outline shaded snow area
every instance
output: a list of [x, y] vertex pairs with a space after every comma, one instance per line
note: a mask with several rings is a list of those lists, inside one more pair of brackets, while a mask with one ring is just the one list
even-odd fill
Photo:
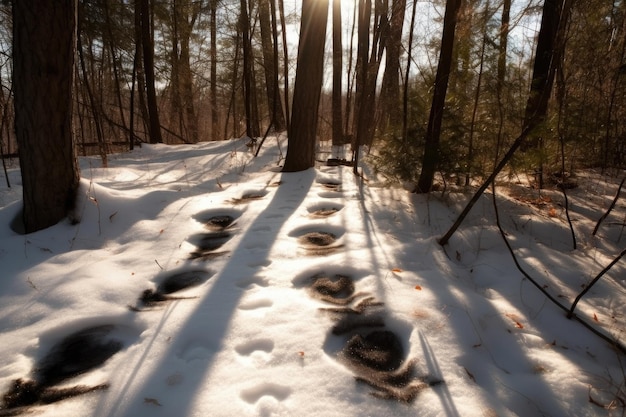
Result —
[[[39, 416], [553, 416], [612, 416], [624, 413], [624, 356], [553, 304], [517, 270], [496, 227], [490, 194], [482, 198], [445, 250], [435, 241], [448, 229], [470, 196], [459, 192], [426, 196], [380, 186], [372, 176], [362, 184], [346, 166], [322, 166], [299, 173], [280, 173], [277, 138], [269, 138], [259, 157], [254, 159], [243, 139], [172, 147], [156, 145], [109, 157], [110, 168], [101, 169], [96, 158], [81, 158], [81, 198], [75, 217], [82, 219], [76, 226], [65, 220], [52, 228], [25, 236], [16, 235], [8, 225], [19, 211], [20, 187], [19, 169], [11, 168], [12, 189], [2, 185], [0, 205], [0, 391], [3, 395], [0, 416], [34, 412]], [[553, 297], [568, 306], [587, 283], [620, 252], [626, 240], [620, 235], [625, 211], [621, 200], [594, 238], [590, 233], [617, 191], [616, 179], [589, 172], [578, 178], [579, 187], [571, 192], [572, 214], [579, 245], [574, 251], [559, 191], [535, 192], [519, 186], [502, 187], [498, 203], [502, 224], [523, 266]], [[619, 261], [581, 301], [576, 313], [601, 331], [622, 340], [625, 315], [624, 265]]]

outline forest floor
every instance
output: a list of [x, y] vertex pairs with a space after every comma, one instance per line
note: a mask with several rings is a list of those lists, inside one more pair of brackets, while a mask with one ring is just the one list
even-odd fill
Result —
[[[42, 416], [449, 416], [622, 416], [626, 408], [625, 354], [564, 313], [518, 271], [497, 227], [491, 194], [484, 195], [446, 247], [436, 241], [448, 229], [471, 195], [469, 189], [415, 196], [400, 187], [385, 187], [366, 166], [364, 182], [353, 176], [349, 166], [323, 166], [298, 173], [280, 173], [278, 139], [269, 138], [257, 159], [247, 149], [244, 139], [176, 146], [153, 145], [109, 157], [109, 168], [101, 168], [98, 158], [81, 157], [81, 200], [75, 216], [81, 223], [64, 221], [51, 228], [25, 236], [14, 233], [9, 226], [20, 209], [21, 187], [18, 167], [8, 169], [12, 186], [0, 185], [0, 392], [3, 396], [0, 415], [35, 412]], [[570, 211], [577, 241], [575, 250], [565, 215], [562, 192], [555, 190], [536, 191], [514, 183], [499, 186], [497, 202], [501, 223], [521, 265], [554, 299], [569, 307], [579, 292], [623, 250], [626, 207], [621, 199], [594, 237], [593, 227], [612, 202], [621, 178], [588, 171], [577, 173], [578, 187], [569, 191]], [[626, 261], [618, 262], [581, 300], [575, 312], [593, 328], [626, 345]]]

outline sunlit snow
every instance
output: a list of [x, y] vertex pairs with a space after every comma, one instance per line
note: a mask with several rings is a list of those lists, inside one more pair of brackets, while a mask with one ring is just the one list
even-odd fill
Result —
[[[4, 396], [18, 380], [36, 382], [48, 392], [78, 386], [99, 388], [44, 406], [40, 402], [22, 409], [0, 411], [0, 415], [31, 410], [42, 416], [499, 416], [590, 416], [621, 415], [625, 406], [623, 355], [553, 305], [516, 269], [497, 230], [490, 196], [484, 196], [444, 250], [437, 242], [470, 196], [459, 192], [416, 195], [396, 187], [384, 188], [366, 168], [367, 182], [358, 181], [349, 167], [320, 166], [300, 173], [280, 173], [277, 139], [269, 138], [256, 159], [241, 139], [179, 146], [151, 145], [109, 157], [109, 168], [101, 169], [98, 158], [81, 158], [81, 197], [76, 215], [82, 220], [75, 226], [68, 221], [26, 236], [14, 234], [9, 225], [20, 209], [20, 176], [17, 167], [10, 168], [11, 190], [0, 178], [0, 392]], [[524, 267], [565, 305], [622, 250], [624, 207], [621, 203], [594, 238], [590, 230], [614, 197], [617, 180], [588, 172], [571, 198], [579, 249], [573, 250], [558, 191], [546, 192], [538, 205], [537, 192], [518, 187], [501, 188], [499, 205], [502, 221]], [[619, 262], [580, 303], [577, 313], [606, 334], [623, 337], [625, 305], [624, 266]], [[67, 377], [47, 377], [54, 354], [69, 368], [84, 354], [93, 361]], [[73, 344], [69, 355], [56, 354], [66, 343]], [[94, 334], [93, 348], [84, 340]]]

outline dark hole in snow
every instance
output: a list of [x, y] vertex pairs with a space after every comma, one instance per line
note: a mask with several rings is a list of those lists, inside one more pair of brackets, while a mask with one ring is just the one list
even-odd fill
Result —
[[204, 270], [193, 270], [179, 273], [169, 276], [160, 283], [157, 288], [157, 292], [165, 294], [170, 294], [190, 287], [197, 286], [207, 281], [213, 274]]
[[115, 325], [102, 325], [85, 329], [70, 335], [52, 347], [47, 355], [36, 364], [33, 373], [33, 380], [16, 379], [13, 383], [9, 391], [3, 396], [4, 408], [11, 408], [22, 407], [38, 403], [52, 403], [63, 399], [93, 391], [107, 388], [109, 384], [103, 384], [91, 387], [83, 386], [56, 389], [51, 387], [73, 377], [83, 374], [103, 364], [112, 356], [123, 348], [123, 343], [119, 340], [110, 337], [110, 333], [115, 329]]
[[262, 199], [267, 193], [267, 191], [263, 190], [259, 191], [249, 191], [242, 194], [240, 198], [234, 198], [231, 200], [233, 204], [240, 204], [245, 203], [249, 201]]
[[190, 259], [196, 259], [204, 261], [211, 260], [228, 253], [228, 251], [220, 251], [202, 250], [198, 250], [193, 252], [190, 254]]
[[393, 371], [399, 368], [403, 361], [404, 355], [404, 350], [400, 341], [396, 335], [392, 332], [387, 330], [378, 330], [370, 333], [365, 336], [356, 333], [348, 342], [343, 351], [347, 359], [352, 362], [356, 362], [370, 368], [381, 371]]
[[229, 215], [217, 215], [219, 216], [214, 216], [210, 218], [205, 221], [205, 226], [212, 230], [223, 230], [233, 225], [235, 218]]
[[355, 296], [355, 289], [353, 281], [350, 277], [337, 274], [333, 276], [317, 275], [310, 278], [310, 293], [317, 298], [330, 303], [341, 305], [345, 305], [351, 302]]
[[334, 182], [330, 181], [327, 181], [319, 183], [325, 188], [332, 191], [339, 191], [341, 186], [341, 183]]
[[219, 248], [225, 244], [232, 236], [231, 232], [223, 231], [208, 233], [201, 235], [197, 245], [200, 250], [211, 251]]
[[356, 380], [367, 384], [374, 388], [372, 395], [385, 399], [393, 399], [407, 403], [413, 401], [417, 396], [427, 385], [415, 376], [415, 363], [411, 361], [405, 361], [405, 353], [400, 340], [396, 334], [388, 330], [375, 330], [363, 336], [359, 333], [354, 334], [348, 341], [342, 351], [341, 356], [355, 374]]
[[103, 325], [85, 329], [69, 336], [53, 347], [47, 355], [40, 361], [35, 370], [35, 380], [41, 385], [50, 386], [93, 369], [102, 364], [123, 347], [123, 343], [108, 336], [116, 327], [112, 325]]
[[336, 237], [334, 234], [327, 232], [309, 232], [300, 237], [300, 242], [306, 245], [318, 246], [319, 247], [329, 246], [336, 241]]
[[200, 234], [191, 238], [190, 241], [197, 246], [197, 249], [190, 254], [190, 259], [195, 259], [208, 260], [222, 255], [226, 253], [226, 251], [220, 252], [215, 251], [223, 246], [232, 237], [232, 233], [228, 231], [223, 230], [214, 232]]
[[311, 212], [311, 216], [316, 217], [328, 217], [338, 212], [341, 209], [335, 208], [321, 208]]
[[[204, 270], [194, 270], [179, 273], [169, 276], [162, 281], [157, 287], [156, 291], [148, 289], [143, 292], [139, 302], [147, 306], [152, 306], [161, 302], [172, 300], [188, 299], [192, 297], [179, 297], [167, 295], [192, 287], [200, 285], [208, 280], [212, 275], [212, 273]], [[134, 310], [139, 311], [139, 308], [130, 308]]]

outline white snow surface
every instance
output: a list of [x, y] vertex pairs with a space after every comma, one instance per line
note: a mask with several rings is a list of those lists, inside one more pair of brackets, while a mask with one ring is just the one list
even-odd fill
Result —
[[[269, 137], [257, 159], [246, 148], [244, 139], [176, 146], [146, 145], [131, 152], [109, 156], [109, 168], [101, 168], [98, 158], [81, 158], [80, 223], [73, 225], [68, 220], [33, 234], [19, 235], [9, 225], [21, 208], [20, 169], [10, 168], [11, 189], [0, 179], [0, 393], [5, 394], [14, 380], [32, 378], [34, 369], [54, 344], [77, 331], [97, 325], [115, 325], [124, 348], [95, 369], [61, 383], [63, 387], [108, 383], [110, 388], [31, 408], [39, 416], [506, 416], [590, 416], [623, 415], [625, 404], [624, 356], [546, 299], [516, 268], [495, 225], [491, 195], [485, 195], [444, 249], [436, 241], [449, 227], [472, 194], [457, 192], [416, 195], [398, 187], [385, 187], [366, 169], [369, 181], [361, 182], [348, 167], [323, 166], [297, 173], [280, 173], [278, 139]], [[616, 179], [586, 172], [570, 199], [579, 248], [573, 249], [559, 192], [524, 192], [524, 187], [501, 188], [498, 202], [503, 225], [523, 267], [557, 299], [568, 307], [580, 290], [618, 254], [624, 245], [620, 230], [625, 210], [621, 202], [593, 238], [592, 227], [609, 205], [617, 189]], [[411, 403], [375, 397], [373, 387], [359, 380], [339, 354], [346, 338], [332, 335], [333, 314], [322, 309], [338, 307], [313, 297], [307, 286], [311, 277], [320, 274], [350, 276], [358, 295], [378, 300], [386, 329], [395, 332], [404, 347], [406, 360], [415, 362], [415, 378], [425, 386]], [[623, 337], [625, 305], [624, 260], [613, 267], [579, 304], [577, 313], [595, 327], [616, 338]], [[205, 270], [211, 277], [203, 283], [173, 294], [182, 298], [143, 308], [137, 298], [171, 275], [190, 270]], [[205, 260], [189, 258], [206, 228], [201, 220], [226, 214], [236, 218], [220, 256]], [[328, 232], [337, 238], [328, 253], [310, 252], [298, 240], [306, 232]], [[326, 218], [311, 215], [317, 209], [339, 210]], [[261, 198], [238, 201], [249, 193]]]

